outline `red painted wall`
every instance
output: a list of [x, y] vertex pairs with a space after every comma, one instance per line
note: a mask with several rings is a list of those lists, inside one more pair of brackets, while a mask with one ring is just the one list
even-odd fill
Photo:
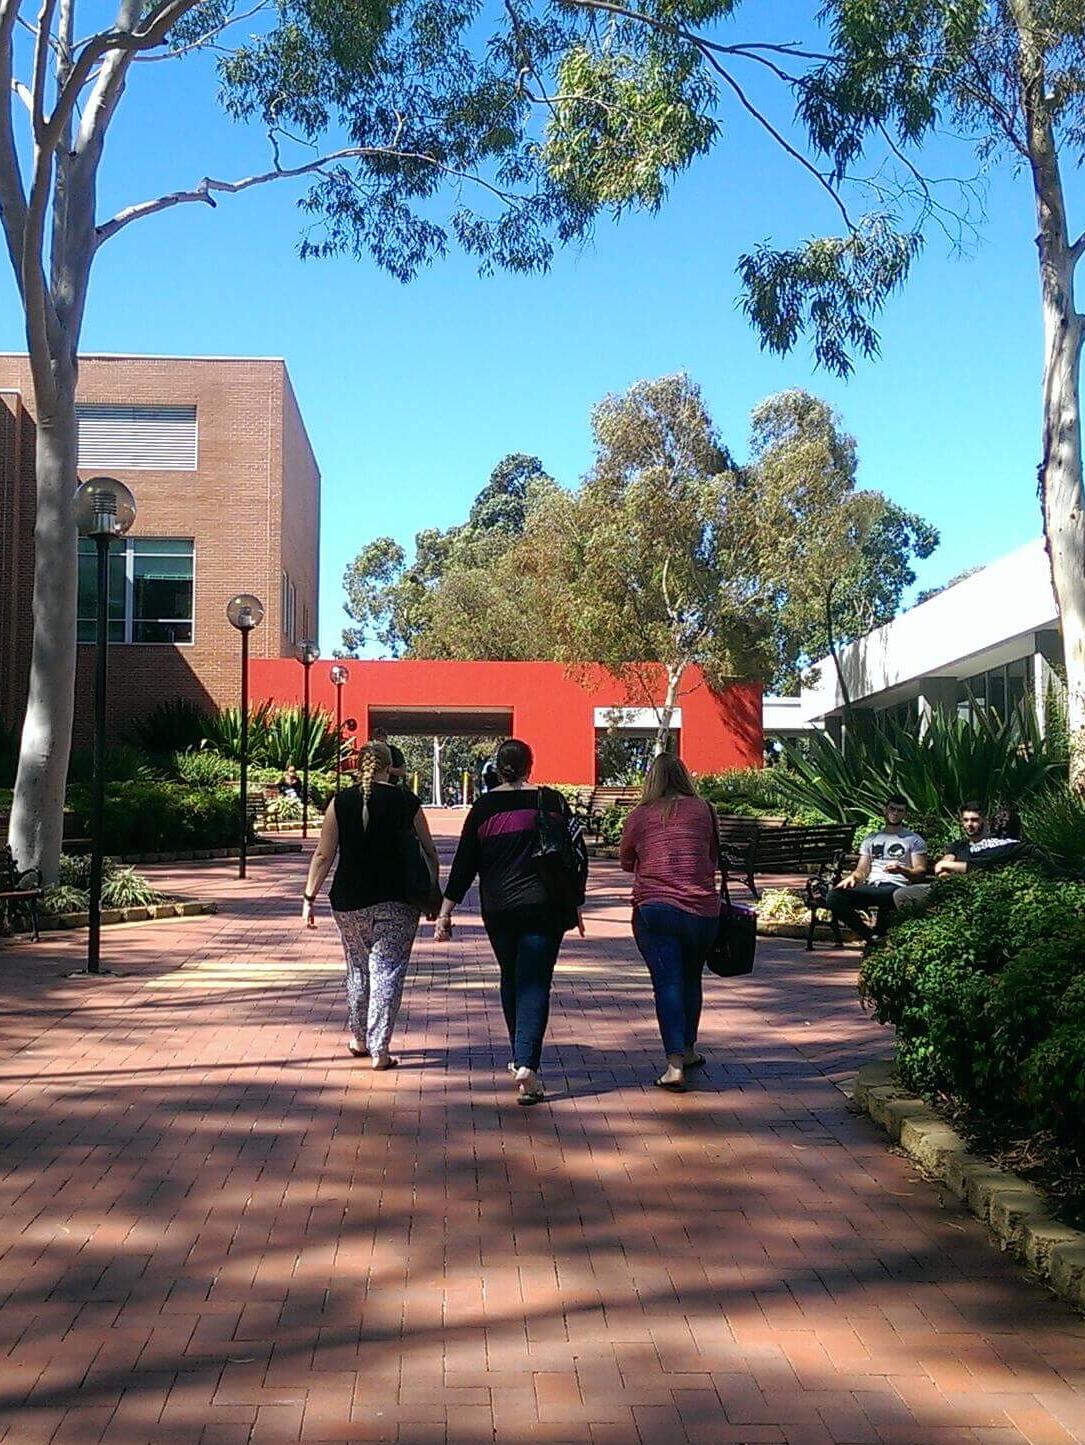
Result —
[[[397, 707], [467, 707], [509, 710], [513, 718], [513, 734], [529, 743], [535, 754], [534, 775], [540, 782], [590, 784], [595, 783], [595, 707], [640, 707], [651, 703], [594, 666], [583, 680], [569, 675], [561, 664], [545, 662], [347, 661], [350, 677], [343, 690], [343, 716], [358, 719], [360, 739], [368, 735], [369, 709]], [[682, 687], [680, 753], [690, 769], [699, 773], [762, 765], [761, 687], [755, 683], [736, 683], [714, 693], [692, 669]], [[300, 663], [287, 659], [259, 659], [251, 663], [251, 691], [254, 704], [265, 699], [282, 704], [301, 704], [303, 675]], [[314, 663], [311, 675], [311, 704], [335, 712], [335, 689], [328, 676], [335, 659]], [[665, 684], [662, 669], [648, 669], [655, 700], [662, 699]]]

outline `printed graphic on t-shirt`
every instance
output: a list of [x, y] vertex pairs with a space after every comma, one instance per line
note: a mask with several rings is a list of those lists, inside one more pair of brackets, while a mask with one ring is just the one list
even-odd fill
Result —
[[873, 883], [889, 882], [902, 885], [907, 880], [902, 874], [888, 871], [888, 864], [910, 866], [912, 854], [927, 852], [925, 842], [919, 835], [910, 832], [896, 833], [879, 832], [863, 840], [860, 849], [861, 854], [869, 857], [871, 864], [868, 882]]

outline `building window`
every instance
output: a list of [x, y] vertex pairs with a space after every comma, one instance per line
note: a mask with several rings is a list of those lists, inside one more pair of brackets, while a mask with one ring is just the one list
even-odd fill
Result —
[[958, 685], [957, 716], [974, 720], [982, 714], [1004, 722], [1029, 705], [1032, 700], [1030, 694], [1029, 659], [1023, 657], [1004, 666], [991, 669], [962, 680]]
[[197, 415], [195, 406], [120, 405], [79, 403], [76, 408], [78, 427], [78, 466], [82, 469], [111, 468], [123, 470], [191, 471], [197, 468]]
[[[111, 546], [109, 573], [109, 636], [111, 642], [167, 644], [193, 642], [194, 595], [193, 578], [194, 549], [192, 540], [128, 538]], [[97, 551], [93, 541], [80, 538], [78, 586], [78, 641], [94, 642], [96, 633]]]

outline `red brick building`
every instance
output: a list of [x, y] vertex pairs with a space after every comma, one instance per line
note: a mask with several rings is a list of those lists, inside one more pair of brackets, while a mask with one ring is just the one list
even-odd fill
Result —
[[[90, 356], [81, 360], [78, 404], [80, 428], [79, 479], [106, 473], [124, 482], [136, 497], [137, 519], [124, 545], [113, 556], [110, 599], [111, 651], [110, 707], [113, 730], [119, 732], [130, 717], [144, 715], [159, 701], [180, 697], [204, 704], [237, 704], [239, 639], [225, 616], [226, 601], [238, 591], [254, 592], [265, 604], [265, 620], [250, 639], [253, 658], [292, 657], [300, 640], [317, 634], [320, 475], [284, 362], [276, 359]], [[34, 510], [34, 401], [26, 356], [0, 355], [0, 715], [9, 723], [19, 722], [24, 707], [30, 656]], [[92, 545], [81, 544], [79, 623], [80, 642], [92, 642], [95, 580]], [[85, 741], [92, 702], [93, 646], [79, 647], [75, 735]]]

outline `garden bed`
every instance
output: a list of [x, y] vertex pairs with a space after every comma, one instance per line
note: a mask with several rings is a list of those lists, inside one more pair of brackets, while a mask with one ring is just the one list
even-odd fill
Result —
[[[234, 859], [240, 857], [240, 849], [236, 847], [198, 849], [164, 852], [150, 852], [120, 855], [120, 861], [126, 864], [141, 864]], [[283, 840], [250, 842], [246, 851], [247, 858], [285, 854], [295, 854], [302, 851], [300, 843]]]
[[898, 1082], [892, 1064], [883, 1062], [861, 1068], [854, 1084], [854, 1099], [858, 1106], [887, 1131], [889, 1135], [926, 1175], [944, 1184], [997, 1237], [1001, 1248], [1014, 1254], [1040, 1276], [1058, 1296], [1085, 1312], [1085, 1231], [1058, 1220], [1056, 1205], [1035, 1185], [974, 1152], [944, 1116]]
[[[103, 926], [119, 924], [210, 915], [217, 913], [218, 904], [212, 900], [172, 900], [153, 904], [116, 909], [102, 909], [101, 922]], [[41, 932], [71, 930], [88, 927], [90, 915], [86, 912], [70, 912], [59, 914], [42, 914], [39, 923]], [[21, 923], [15, 934], [26, 934], [30, 930]]]

